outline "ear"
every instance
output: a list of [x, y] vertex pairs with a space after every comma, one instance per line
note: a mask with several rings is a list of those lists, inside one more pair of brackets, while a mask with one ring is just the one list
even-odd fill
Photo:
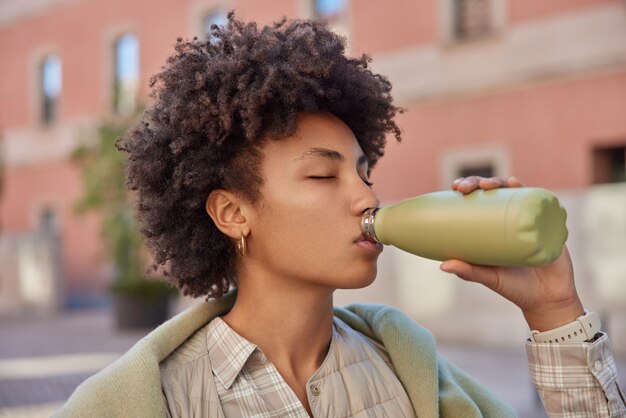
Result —
[[245, 203], [242, 198], [228, 191], [220, 189], [214, 189], [209, 195], [206, 201], [206, 211], [212, 219], [219, 230], [226, 235], [235, 240], [240, 239], [242, 235], [247, 236], [250, 231], [249, 223], [244, 215], [245, 209], [244, 210]]

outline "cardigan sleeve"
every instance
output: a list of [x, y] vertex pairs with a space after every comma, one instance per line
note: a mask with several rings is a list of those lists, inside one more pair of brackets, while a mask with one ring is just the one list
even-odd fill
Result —
[[555, 344], [526, 342], [526, 349], [532, 382], [537, 389], [547, 412], [550, 417], [568, 418], [587, 416], [601, 418], [626, 417], [626, 399], [617, 379], [617, 370], [607, 334], [604, 334], [594, 342], [586, 342]]

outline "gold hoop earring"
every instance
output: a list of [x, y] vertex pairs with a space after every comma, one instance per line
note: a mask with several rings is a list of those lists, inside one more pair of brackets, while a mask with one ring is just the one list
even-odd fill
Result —
[[247, 253], [247, 247], [246, 238], [242, 233], [242, 235], [239, 241], [237, 241], [237, 248], [241, 256], [245, 256]]

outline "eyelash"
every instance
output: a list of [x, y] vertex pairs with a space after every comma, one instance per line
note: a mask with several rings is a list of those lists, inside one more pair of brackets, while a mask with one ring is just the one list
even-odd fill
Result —
[[[337, 177], [331, 176], [311, 176], [308, 178], [321, 180], [328, 179], [334, 179]], [[368, 187], [372, 187], [373, 185], [373, 183], [366, 180], [362, 180]]]

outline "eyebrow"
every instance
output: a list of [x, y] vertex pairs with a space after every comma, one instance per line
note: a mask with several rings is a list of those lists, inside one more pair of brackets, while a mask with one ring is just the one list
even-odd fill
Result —
[[[319, 157], [329, 159], [335, 161], [341, 161], [345, 160], [344, 155], [337, 151], [331, 149], [318, 147], [314, 147], [307, 150], [299, 157], [294, 160], [300, 160], [308, 158]], [[366, 155], [361, 155], [357, 162], [357, 166], [360, 166], [368, 162], [368, 159]]]

